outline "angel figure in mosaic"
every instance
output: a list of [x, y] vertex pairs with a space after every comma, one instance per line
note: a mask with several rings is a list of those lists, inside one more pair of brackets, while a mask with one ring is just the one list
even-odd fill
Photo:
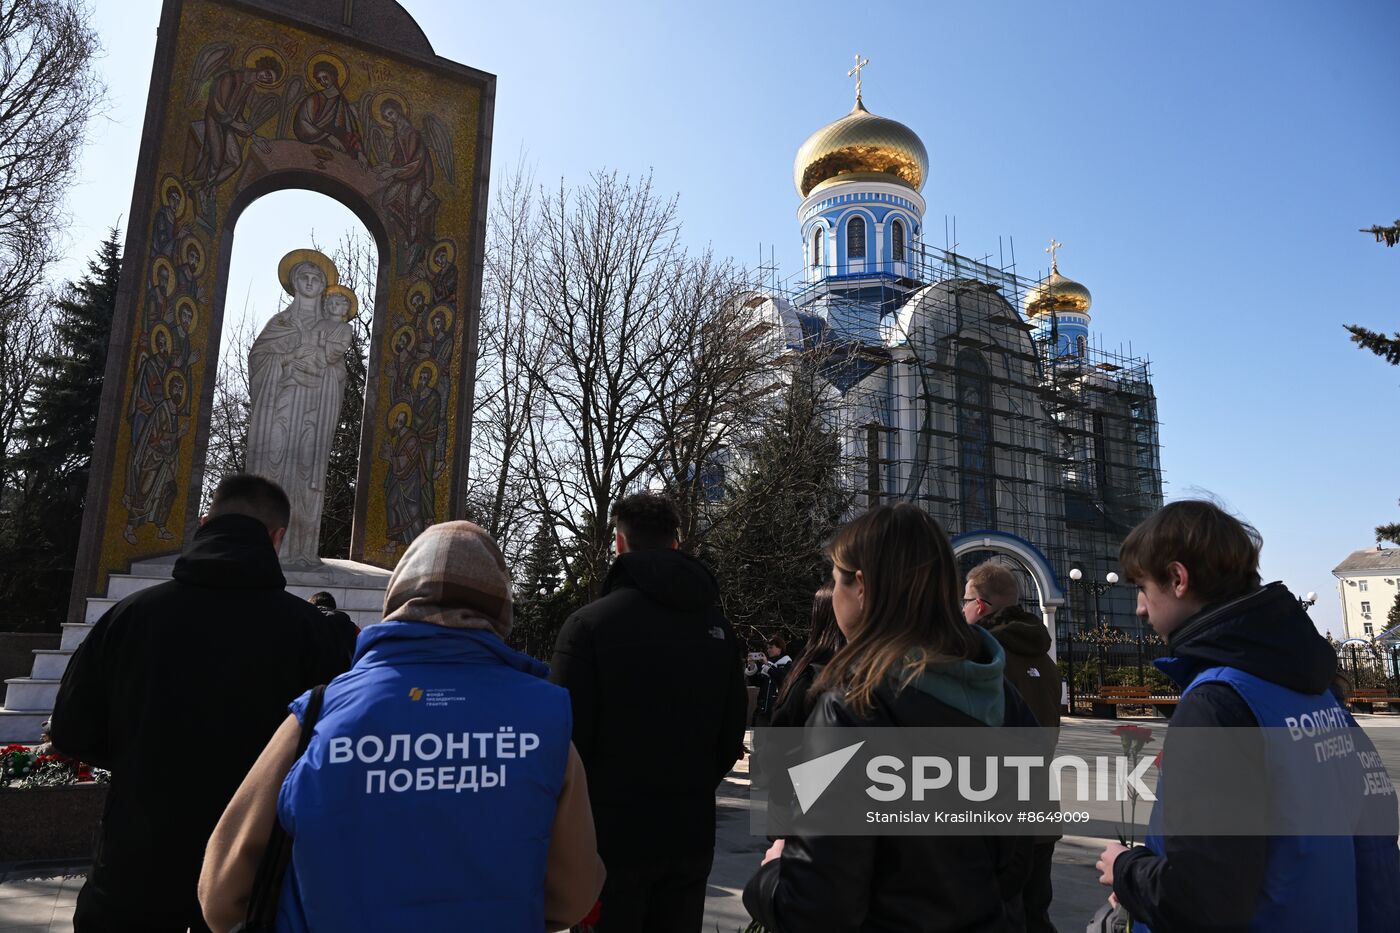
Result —
[[208, 223], [212, 217], [214, 190], [236, 173], [242, 165], [247, 144], [255, 145], [262, 153], [270, 151], [269, 143], [255, 131], [278, 113], [280, 106], [279, 97], [272, 92], [284, 81], [287, 71], [286, 59], [275, 49], [265, 46], [252, 48], [237, 66], [230, 65], [234, 50], [230, 43], [217, 43], [204, 47], [197, 56], [191, 81], [190, 104], [201, 91], [205, 96], [204, 118], [191, 124], [186, 166], [188, 179], [199, 200], [201, 217]]
[[439, 169], [449, 185], [455, 185], [451, 132], [433, 113], [424, 116], [421, 131], [414, 126], [403, 98], [390, 92], [382, 92], [369, 99], [373, 124], [370, 130], [373, 171], [385, 184], [381, 197], [408, 249], [404, 251], [407, 262], [405, 269], [423, 264], [434, 239], [436, 215], [441, 199], [433, 190]]

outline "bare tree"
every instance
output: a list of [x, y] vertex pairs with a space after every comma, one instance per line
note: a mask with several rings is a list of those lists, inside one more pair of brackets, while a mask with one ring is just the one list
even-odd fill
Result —
[[74, 177], [86, 127], [105, 99], [105, 88], [95, 71], [92, 61], [100, 46], [88, 22], [90, 13], [79, 0], [8, 0], [0, 5], [0, 315], [16, 315], [39, 296], [46, 267], [55, 258], [63, 217], [63, 204]]
[[688, 549], [697, 549], [715, 521], [714, 511], [705, 505], [721, 498], [724, 463], [733, 447], [756, 432], [762, 403], [773, 392], [768, 349], [746, 303], [742, 273], [729, 261], [719, 262], [708, 252], [686, 264], [664, 324], [675, 354], [669, 364], [645, 375], [652, 401], [647, 418], [658, 447], [655, 471], [680, 512], [682, 538]]
[[636, 182], [601, 172], [574, 193], [562, 186], [541, 203], [526, 301], [540, 353], [523, 362], [539, 386], [539, 411], [530, 420], [528, 460], [533, 496], [541, 519], [556, 536], [565, 536], [574, 558], [566, 570], [570, 584], [596, 594], [608, 562], [611, 539], [607, 517], [614, 499], [640, 484], [654, 465], [659, 446], [648, 420], [654, 397], [648, 380], [673, 362], [676, 351], [666, 326], [685, 277], [687, 258], [679, 243], [676, 199], [663, 200], [655, 194], [649, 177]]
[[28, 419], [33, 393], [43, 371], [42, 361], [52, 352], [53, 342], [50, 324], [50, 309], [57, 300], [53, 294], [45, 293], [39, 300], [20, 301], [0, 308], [0, 491], [17, 488], [17, 479], [14, 474], [13, 459], [23, 441], [23, 430]]
[[256, 324], [245, 314], [226, 334], [218, 369], [211, 408], [209, 433], [205, 461], [200, 512], [206, 512], [218, 481], [227, 475], [243, 472], [246, 466], [246, 447], [251, 406], [249, 356], [256, 334]]
[[535, 240], [533, 182], [521, 159], [498, 187], [488, 226], [477, 365], [469, 512], [495, 538], [512, 566], [522, 559], [531, 542], [530, 523], [533, 499], [524, 454], [531, 420], [538, 408], [540, 372], [528, 362], [538, 357], [539, 328], [531, 328], [526, 298]]

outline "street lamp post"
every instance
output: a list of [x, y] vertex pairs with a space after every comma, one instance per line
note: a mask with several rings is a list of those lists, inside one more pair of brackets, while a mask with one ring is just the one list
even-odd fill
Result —
[[[1069, 575], [1073, 587], [1093, 593], [1093, 614], [1094, 630], [1101, 628], [1100, 598], [1119, 582], [1118, 573], [1109, 571], [1103, 581], [1086, 580], [1083, 571], [1076, 567], [1071, 569]], [[1104, 650], [1101, 638], [1095, 637], [1097, 676], [1100, 689], [1102, 689], [1104, 674]]]
[[1094, 599], [1094, 627], [1098, 628], [1101, 624], [1099, 598], [1113, 588], [1119, 581], [1119, 574], [1111, 571], [1106, 574], [1104, 582], [1085, 580], [1083, 572], [1078, 568], [1072, 568], [1069, 575], [1073, 586], [1093, 593]]

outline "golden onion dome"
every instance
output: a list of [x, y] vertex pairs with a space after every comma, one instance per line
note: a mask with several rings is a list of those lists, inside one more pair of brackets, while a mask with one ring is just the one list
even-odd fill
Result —
[[1088, 312], [1092, 302], [1090, 291], [1082, 284], [1063, 276], [1058, 272], [1057, 264], [1052, 261], [1051, 275], [1042, 280], [1027, 293], [1022, 306], [1028, 318], [1039, 314], [1063, 312]]
[[898, 182], [919, 192], [927, 177], [929, 163], [925, 146], [917, 135], [902, 123], [869, 113], [858, 96], [855, 106], [848, 115], [816, 131], [800, 146], [794, 162], [794, 180], [796, 188], [803, 197], [823, 183], [837, 179], [848, 180], [861, 178]]

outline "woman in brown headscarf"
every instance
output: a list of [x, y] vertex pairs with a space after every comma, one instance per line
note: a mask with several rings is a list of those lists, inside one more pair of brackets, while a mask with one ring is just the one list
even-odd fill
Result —
[[276, 818], [292, 838], [290, 863], [279, 891], [276, 930], [477, 929], [536, 933], [575, 924], [594, 904], [603, 882], [583, 768], [570, 739], [572, 724], [568, 694], [545, 680], [545, 666], [505, 645], [512, 618], [510, 580], [503, 558], [491, 537], [470, 522], [450, 522], [430, 527], [411, 544], [388, 583], [384, 623], [367, 627], [358, 640], [354, 667], [329, 685], [307, 750], [296, 754], [310, 695], [300, 698], [230, 804], [208, 845], [200, 886], [201, 903], [211, 928], [221, 932], [244, 920], [260, 860]]

